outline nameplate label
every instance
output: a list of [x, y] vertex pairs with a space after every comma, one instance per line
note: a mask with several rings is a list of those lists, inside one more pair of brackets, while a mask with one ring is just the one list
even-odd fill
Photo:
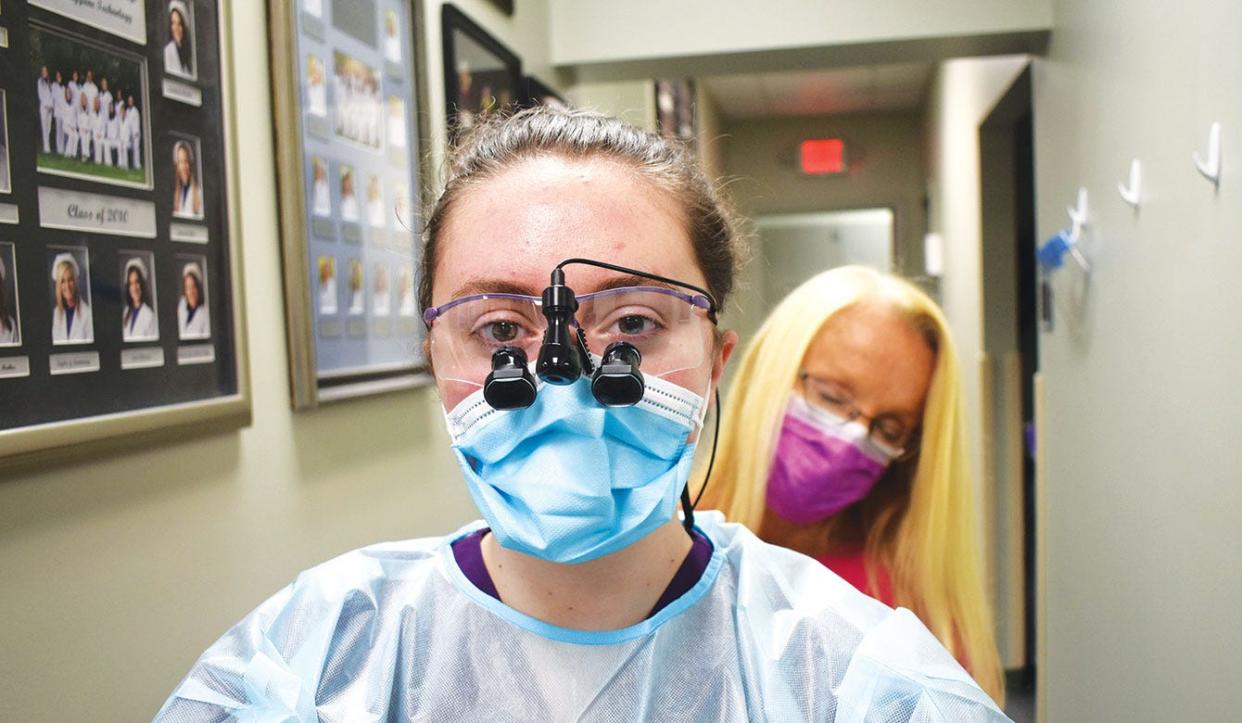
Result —
[[49, 355], [49, 366], [50, 374], [59, 375], [95, 372], [100, 369], [100, 357], [97, 351], [65, 353]]
[[38, 187], [40, 222], [41, 227], [113, 235], [147, 238], [156, 238], [156, 215], [154, 202], [90, 193], [71, 191], [48, 187]]
[[179, 365], [209, 364], [215, 361], [214, 345], [208, 344], [196, 345], [179, 346], [177, 352], [177, 361]]
[[317, 237], [329, 240], [335, 240], [335, 229], [334, 224], [330, 221], [322, 219], [314, 219], [312, 223], [313, 232]]
[[161, 367], [165, 365], [165, 355], [162, 347], [142, 347], [144, 348], [124, 349], [121, 353], [121, 369], [126, 370]]
[[20, 216], [19, 207], [13, 204], [0, 204], [0, 223], [13, 224], [20, 224]]
[[350, 319], [347, 324], [347, 332], [350, 337], [358, 338], [366, 336], [366, 322], [362, 319]]
[[391, 322], [387, 319], [374, 319], [374, 332], [376, 336], [389, 336], [391, 332]]
[[342, 225], [342, 237], [346, 242], [358, 244], [362, 242], [362, 236], [361, 227], [355, 223], [344, 222]]
[[330, 140], [331, 136], [330, 128], [327, 119], [311, 115], [307, 115], [306, 120], [306, 128], [308, 133], [323, 140]]
[[0, 379], [27, 377], [30, 375], [30, 366], [29, 357], [25, 356], [15, 356], [11, 357], [0, 357]]
[[324, 319], [319, 322], [318, 329], [320, 338], [335, 338], [341, 336], [342, 330], [342, 325], [340, 321], [335, 319]]
[[167, 78], [164, 78], [162, 82], [162, 89], [163, 95], [167, 98], [190, 105], [198, 107], [202, 107], [202, 93], [201, 89], [183, 82]]
[[8, 32], [6, 28], [0, 27], [0, 48], [8, 48], [9, 44], [8, 36]]
[[30, 0], [29, 4], [46, 9], [63, 16], [124, 38], [141, 45], [147, 44], [145, 0]]
[[175, 223], [171, 223], [169, 231], [169, 236], [172, 241], [200, 244], [207, 244], [209, 241], [209, 232], [207, 228], [203, 226]]

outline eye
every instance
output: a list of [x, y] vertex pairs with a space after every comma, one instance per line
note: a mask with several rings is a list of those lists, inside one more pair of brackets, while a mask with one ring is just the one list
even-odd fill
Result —
[[621, 334], [631, 336], [638, 336], [653, 330], [656, 326], [655, 321], [649, 318], [635, 314], [622, 316], [617, 323], [618, 330]]
[[909, 434], [905, 427], [901, 423], [891, 419], [877, 419], [874, 428], [874, 434], [884, 443], [898, 448], [904, 446]]
[[492, 315], [492, 317], [479, 319], [475, 324], [471, 333], [488, 346], [523, 345], [531, 333], [520, 320], [496, 315]]
[[516, 337], [519, 332], [519, 327], [515, 324], [509, 321], [498, 321], [487, 325], [485, 328], [485, 334], [492, 340], [501, 343], [506, 343], [511, 341]]

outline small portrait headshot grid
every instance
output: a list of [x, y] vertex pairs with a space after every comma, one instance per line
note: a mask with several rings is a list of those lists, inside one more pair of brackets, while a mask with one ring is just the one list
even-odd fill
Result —
[[197, 74], [194, 34], [193, 0], [170, 0], [167, 5], [167, 42], [164, 48], [164, 69], [167, 74], [195, 81]]
[[321, 315], [329, 315], [336, 314], [338, 309], [337, 296], [336, 267], [336, 259], [331, 256], [319, 256], [317, 260], [318, 278], [318, 310]]
[[360, 209], [355, 188], [356, 181], [353, 166], [342, 164], [340, 168], [340, 202], [341, 206], [340, 217], [342, 221], [356, 223], [360, 220]]
[[155, 269], [154, 254], [147, 251], [120, 250], [118, 254], [120, 259], [120, 277], [123, 300], [122, 329], [123, 342], [137, 342], [156, 341], [159, 337]]
[[7, 115], [7, 96], [5, 91], [0, 88], [0, 193], [6, 194], [11, 192], [11, 173], [9, 153], [9, 141]]
[[387, 219], [392, 210], [386, 202], [384, 192], [382, 180], [378, 174], [368, 175], [367, 186], [367, 212], [369, 225], [375, 228], [383, 228], [387, 226]]
[[144, 189], [151, 188], [149, 169], [143, 166], [143, 148], [148, 133], [143, 114], [146, 95], [146, 64], [142, 58], [32, 24], [28, 35], [36, 90], [36, 165], [40, 172]]
[[384, 16], [384, 52], [386, 60], [399, 65], [402, 61], [402, 46], [399, 28], [399, 18], [395, 9], [388, 9]]
[[399, 270], [399, 300], [398, 315], [406, 317], [411, 317], [417, 315], [413, 265], [404, 263]]
[[53, 345], [88, 344], [94, 341], [91, 301], [91, 289], [88, 250], [84, 247], [50, 246], [47, 251], [49, 262], [49, 296], [52, 314], [52, 341]]
[[350, 264], [349, 286], [350, 290], [350, 305], [347, 312], [352, 316], [357, 316], [365, 313], [365, 289], [364, 266], [361, 260], [351, 259]]
[[0, 347], [20, 346], [22, 342], [20, 322], [21, 318], [19, 306], [18, 283], [16, 272], [16, 249], [13, 243], [0, 242]]
[[387, 99], [387, 141], [390, 146], [396, 148], [405, 148], [407, 144], [406, 118], [404, 101], [398, 96], [392, 95]]
[[324, 61], [314, 54], [307, 54], [306, 59], [305, 81], [306, 97], [305, 101], [307, 113], [320, 117], [326, 117], [328, 112], [327, 99], [326, 73]]
[[210, 338], [211, 330], [208, 304], [209, 294], [207, 261], [205, 256], [180, 254], [175, 257], [181, 280], [180, 297], [177, 304], [178, 332], [180, 340], [196, 340]]
[[328, 177], [328, 165], [326, 160], [319, 156], [311, 156], [312, 182], [311, 194], [313, 215], [321, 217], [332, 217], [332, 206], [330, 188]]
[[416, 225], [413, 216], [414, 210], [407, 183], [402, 179], [397, 178], [390, 182], [393, 193], [393, 202], [391, 208], [391, 212], [388, 217], [393, 231], [408, 233]]
[[386, 263], [376, 262], [373, 268], [373, 278], [372, 311], [373, 315], [381, 317], [389, 316], [391, 309], [389, 273]]
[[197, 219], [204, 219], [204, 208], [202, 182], [201, 145], [199, 139], [184, 134], [172, 134], [171, 159], [174, 180], [173, 191], [173, 215], [178, 218]]

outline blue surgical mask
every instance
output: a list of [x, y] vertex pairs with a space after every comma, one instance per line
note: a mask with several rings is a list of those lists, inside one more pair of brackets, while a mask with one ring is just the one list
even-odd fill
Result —
[[662, 379], [648, 376], [643, 400], [633, 407], [603, 407], [593, 397], [586, 377], [566, 386], [541, 384], [535, 404], [523, 409], [504, 411], [493, 410], [484, 400], [481, 390], [467, 397], [446, 415], [453, 446], [473, 499], [502, 546], [549, 561], [568, 564], [588, 561], [627, 547], [671, 519], [691, 470], [694, 445], [686, 441], [701, 419], [703, 398]]

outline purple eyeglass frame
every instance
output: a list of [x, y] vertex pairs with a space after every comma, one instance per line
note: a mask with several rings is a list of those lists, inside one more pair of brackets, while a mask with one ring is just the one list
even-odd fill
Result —
[[[608, 289], [576, 296], [579, 302], [621, 293], [638, 291], [659, 293], [677, 298], [705, 311], [712, 322], [716, 323], [712, 310], [713, 305], [710, 299], [700, 294], [691, 294], [666, 287], [646, 286], [633, 286]], [[454, 307], [472, 301], [486, 299], [504, 299], [529, 302], [541, 307], [543, 297], [508, 293], [485, 293], [460, 297], [439, 306], [426, 309], [423, 315], [424, 322], [429, 326], [440, 316]]]

